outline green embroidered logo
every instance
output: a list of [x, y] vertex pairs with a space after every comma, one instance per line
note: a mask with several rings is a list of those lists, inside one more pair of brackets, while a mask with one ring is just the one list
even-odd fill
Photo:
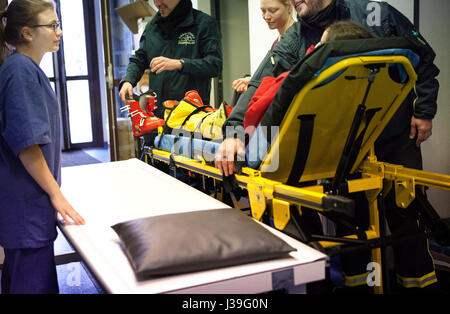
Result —
[[178, 43], [180, 45], [193, 45], [196, 43], [196, 39], [194, 34], [190, 32], [186, 33], [182, 33], [184, 34], [180, 35]]

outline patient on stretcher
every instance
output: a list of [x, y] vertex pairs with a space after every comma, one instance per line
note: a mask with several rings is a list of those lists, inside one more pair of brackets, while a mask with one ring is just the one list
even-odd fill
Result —
[[[255, 129], [260, 123], [262, 118], [285, 78], [291, 71], [287, 71], [275, 78], [273, 77], [265, 77], [256, 91], [251, 100], [244, 118], [244, 128], [249, 136], [252, 136]], [[366, 29], [351, 21], [338, 21], [331, 25], [325, 30], [319, 43], [313, 45], [307, 50], [306, 55], [308, 55], [324, 43], [339, 40], [362, 39], [367, 38], [371, 38], [372, 36]]]
[[[265, 77], [256, 91], [250, 102], [244, 118], [244, 126], [245, 133], [250, 140], [246, 144], [245, 154], [248, 166], [252, 168], [258, 168], [267, 151], [270, 140], [268, 141], [268, 136], [272, 139], [277, 136], [277, 128], [262, 128], [260, 125], [262, 119], [285, 78], [291, 71], [287, 71], [276, 78], [272, 77]], [[351, 21], [338, 21], [329, 26], [324, 32], [319, 43], [310, 47], [306, 53], [306, 57], [317, 48], [325, 43], [340, 40], [364, 39], [373, 37], [370, 32], [363, 27]], [[215, 157], [215, 166], [224, 173], [223, 166], [228, 162], [219, 147]], [[232, 138], [233, 155], [237, 153], [238, 160], [243, 151], [243, 142], [236, 138]], [[272, 125], [278, 127], [278, 123]], [[275, 161], [274, 165], [278, 164]]]

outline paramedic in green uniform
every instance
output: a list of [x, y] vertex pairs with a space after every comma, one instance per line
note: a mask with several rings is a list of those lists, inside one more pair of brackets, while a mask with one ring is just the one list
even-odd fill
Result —
[[205, 105], [209, 104], [211, 85], [211, 78], [218, 76], [222, 70], [222, 60], [221, 37], [217, 22], [210, 16], [193, 8], [191, 0], [154, 0], [154, 4], [159, 10], [155, 17], [148, 23], [140, 40], [140, 47], [130, 59], [126, 75], [120, 83], [120, 98], [125, 102], [126, 95], [132, 96], [132, 89], [141, 78], [146, 69], [150, 68], [149, 81], [149, 87], [157, 93], [157, 102], [158, 108], [153, 112], [157, 116], [163, 118], [163, 108], [162, 103], [166, 100], [181, 100], [187, 91], [196, 90], [200, 95]]

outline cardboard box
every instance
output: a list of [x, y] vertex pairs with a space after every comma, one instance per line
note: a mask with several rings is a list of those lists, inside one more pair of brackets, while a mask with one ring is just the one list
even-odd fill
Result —
[[139, 29], [138, 26], [138, 20], [145, 17], [154, 16], [157, 12], [149, 5], [147, 1], [143, 0], [137, 0], [134, 2], [114, 9], [128, 27], [134, 34], [137, 34]]

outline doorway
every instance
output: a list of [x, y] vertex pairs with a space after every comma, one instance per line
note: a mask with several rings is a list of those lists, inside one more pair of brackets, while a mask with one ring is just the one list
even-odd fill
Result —
[[61, 108], [62, 133], [63, 149], [65, 151], [82, 148], [99, 147], [104, 147], [101, 107], [97, 50], [94, 4], [92, 0], [55, 0], [56, 9], [63, 32], [59, 51], [51, 54], [47, 52], [40, 65], [48, 77], [59, 101]]

